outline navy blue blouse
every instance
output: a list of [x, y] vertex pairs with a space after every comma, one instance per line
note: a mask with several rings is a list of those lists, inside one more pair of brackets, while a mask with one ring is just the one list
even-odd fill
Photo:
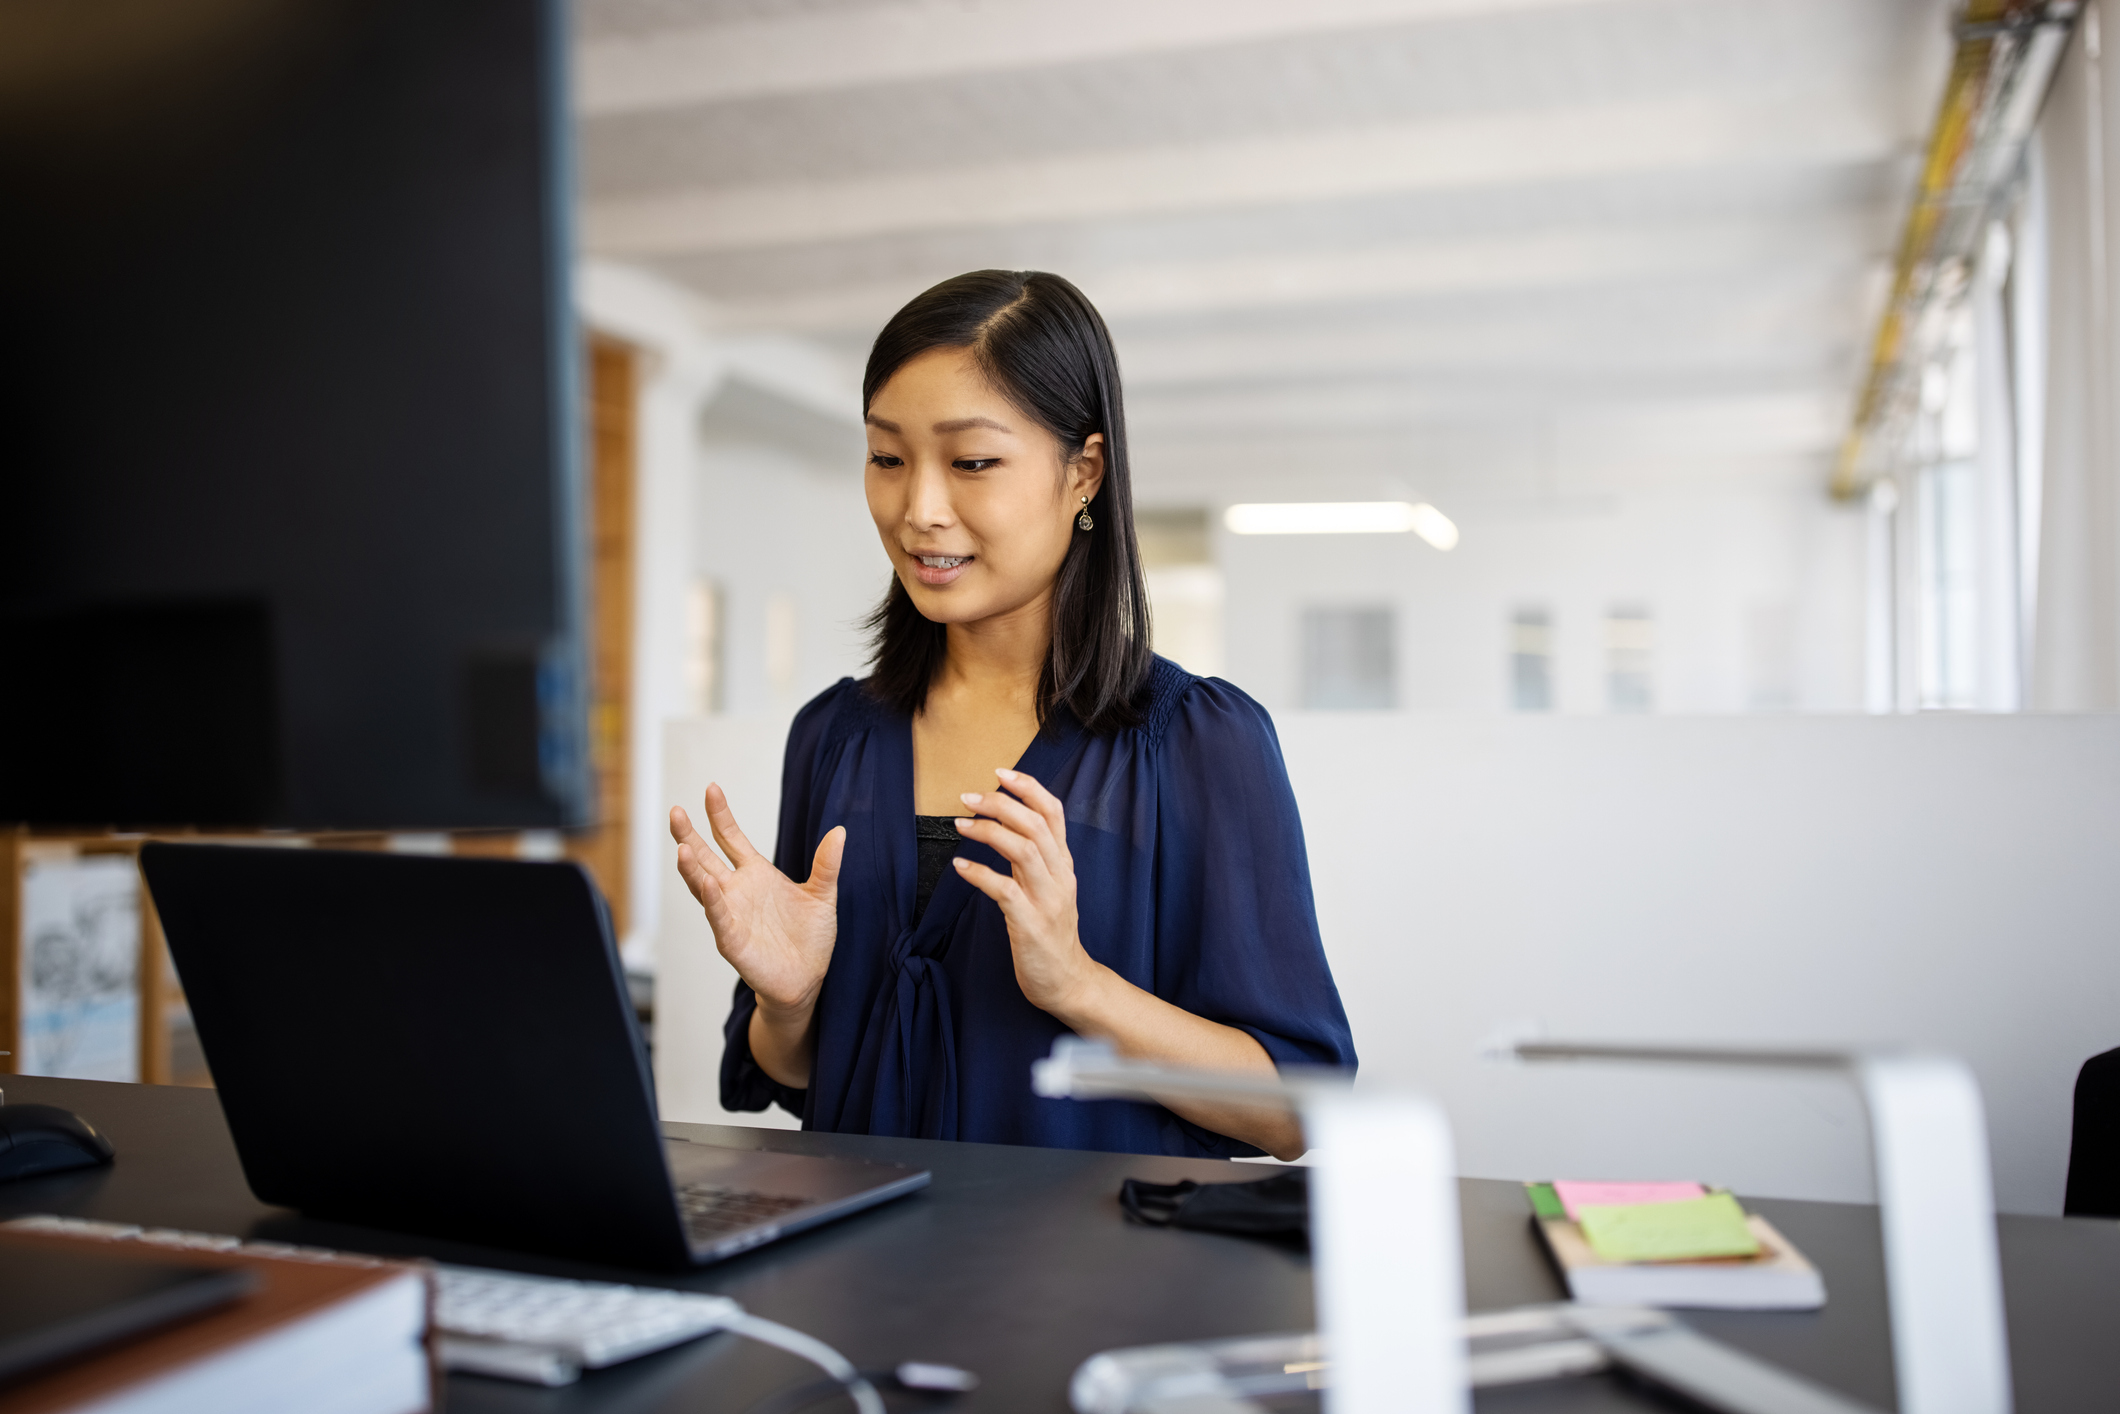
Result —
[[[847, 678], [808, 703], [794, 721], [786, 750], [776, 866], [803, 880], [823, 834], [842, 823], [848, 830], [839, 888], [837, 942], [818, 1000], [817, 1050], [808, 1091], [779, 1086], [754, 1061], [747, 1041], [755, 997], [740, 981], [726, 1026], [720, 1089], [725, 1109], [757, 1112], [776, 1102], [802, 1117], [806, 1129], [1189, 1156], [1254, 1156], [1258, 1149], [1193, 1125], [1157, 1105], [1041, 1099], [1030, 1092], [1031, 1065], [1066, 1028], [1025, 999], [1015, 978], [1003, 913], [953, 870], [945, 871], [925, 912], [915, 918], [917, 874], [911, 723]], [[1080, 938], [1088, 953], [1129, 981], [1191, 1013], [1250, 1032], [1278, 1064], [1356, 1065], [1349, 1026], [1321, 945], [1298, 812], [1269, 714], [1240, 690], [1156, 658], [1145, 722], [1111, 737], [1090, 736], [1061, 708], [1016, 765], [1064, 801], [1076, 877]], [[1007, 873], [1004, 859], [968, 839], [957, 852]]]

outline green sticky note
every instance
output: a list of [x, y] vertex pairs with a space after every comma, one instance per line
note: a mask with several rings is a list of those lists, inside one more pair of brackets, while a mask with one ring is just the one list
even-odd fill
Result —
[[1542, 1219], [1565, 1217], [1565, 1210], [1551, 1182], [1533, 1182], [1525, 1185], [1535, 1216]]
[[1670, 1202], [1617, 1206], [1583, 1206], [1578, 1209], [1580, 1227], [1598, 1257], [1610, 1262], [1667, 1262], [1756, 1255], [1760, 1248], [1735, 1197], [1727, 1193], [1713, 1193], [1701, 1198]]

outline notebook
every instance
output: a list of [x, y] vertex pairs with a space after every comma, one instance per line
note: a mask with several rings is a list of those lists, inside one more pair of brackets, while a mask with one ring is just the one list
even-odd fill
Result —
[[[1762, 1216], [1744, 1212], [1733, 1196], [1695, 1184], [1656, 1186], [1668, 1191], [1648, 1202], [1609, 1204], [1564, 1201], [1562, 1194], [1581, 1199], [1586, 1189], [1620, 1186], [1542, 1182], [1525, 1184], [1533, 1209], [1532, 1225], [1574, 1300], [1583, 1304], [1755, 1310], [1805, 1310], [1823, 1307], [1827, 1294], [1817, 1269]], [[1586, 1196], [1641, 1196], [1637, 1194], [1601, 1193]]]
[[0, 1383], [16, 1380], [32, 1371], [231, 1302], [255, 1288], [256, 1276], [248, 1271], [203, 1269], [193, 1265], [108, 1252], [59, 1250], [0, 1241]]
[[436, 1381], [428, 1344], [428, 1277], [416, 1267], [380, 1261], [295, 1259], [169, 1246], [151, 1230], [114, 1227], [102, 1238], [42, 1232], [33, 1217], [0, 1226], [0, 1254], [77, 1260], [104, 1257], [236, 1278], [245, 1288], [225, 1304], [35, 1370], [0, 1390], [0, 1414], [193, 1414], [210, 1409], [215, 1414], [422, 1414], [432, 1408]]

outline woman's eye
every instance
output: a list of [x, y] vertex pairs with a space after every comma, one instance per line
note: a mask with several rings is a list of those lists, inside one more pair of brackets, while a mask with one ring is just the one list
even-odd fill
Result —
[[880, 468], [893, 469], [903, 465], [903, 459], [892, 455], [880, 453], [872, 453], [869, 458], [870, 463]]
[[967, 458], [954, 461], [953, 466], [957, 469], [965, 471], [983, 471], [998, 463], [999, 458], [978, 459]]

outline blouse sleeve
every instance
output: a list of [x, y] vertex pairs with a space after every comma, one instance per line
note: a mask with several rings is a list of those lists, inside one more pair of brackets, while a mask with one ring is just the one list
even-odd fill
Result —
[[1266, 710], [1233, 686], [1214, 678], [1192, 682], [1177, 702], [1158, 754], [1156, 994], [1189, 1011], [1253, 1034], [1277, 1066], [1318, 1065], [1353, 1068], [1357, 1061], [1347, 1018], [1327, 961], [1317, 922], [1301, 823], [1276, 734]]
[[[841, 694], [855, 686], [850, 678], [842, 681], [803, 707], [791, 727], [785, 755], [774, 863], [790, 879], [805, 881], [818, 838], [813, 786], [823, 744]], [[749, 985], [739, 980], [735, 987], [731, 1011], [724, 1025], [724, 1049], [720, 1074], [721, 1107], [732, 1112], [761, 1112], [776, 1104], [798, 1117], [805, 1117], [807, 1090], [780, 1084], [764, 1071], [751, 1052], [748, 1035], [757, 1000]]]

